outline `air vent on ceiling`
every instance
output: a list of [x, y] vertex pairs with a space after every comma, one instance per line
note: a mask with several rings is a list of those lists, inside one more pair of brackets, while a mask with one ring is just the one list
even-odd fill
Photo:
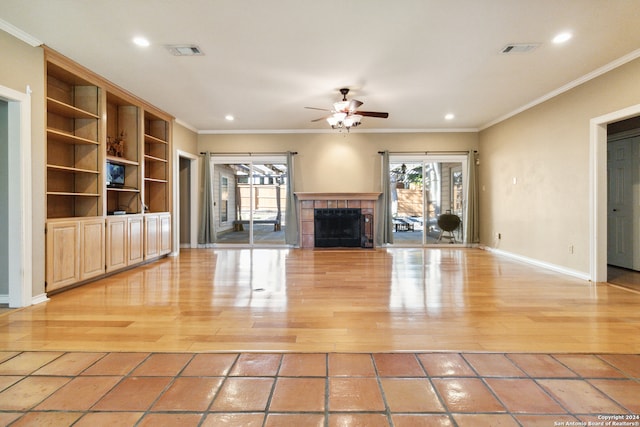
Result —
[[500, 53], [504, 54], [519, 53], [527, 53], [532, 51], [536, 49], [539, 45], [534, 43], [515, 43], [507, 45], [501, 49]]
[[175, 56], [200, 56], [204, 55], [201, 49], [197, 45], [190, 44], [186, 45], [167, 45], [166, 47], [169, 51], [169, 52]]

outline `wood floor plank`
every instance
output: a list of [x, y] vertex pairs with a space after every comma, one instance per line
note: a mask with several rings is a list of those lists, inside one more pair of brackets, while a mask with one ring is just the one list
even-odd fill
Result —
[[446, 248], [363, 250], [207, 249], [182, 250], [178, 257], [171, 257], [52, 296], [48, 302], [0, 315], [0, 347], [4, 350], [168, 351], [214, 351], [380, 352], [395, 351], [459, 351], [640, 353], [640, 294], [605, 284], [595, 284], [527, 265], [477, 249]]

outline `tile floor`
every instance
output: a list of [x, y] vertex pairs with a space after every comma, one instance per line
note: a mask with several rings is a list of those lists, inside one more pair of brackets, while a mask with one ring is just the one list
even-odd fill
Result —
[[0, 352], [0, 425], [23, 426], [45, 425], [56, 426], [356, 426], [535, 426], [606, 425], [603, 416], [620, 416], [619, 425], [640, 426], [640, 355], [512, 354], [480, 353], [309, 354], [251, 353], [208, 354], [164, 353], [43, 352]]

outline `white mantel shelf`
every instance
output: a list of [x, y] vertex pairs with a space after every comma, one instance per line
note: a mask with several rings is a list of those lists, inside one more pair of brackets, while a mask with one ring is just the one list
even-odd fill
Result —
[[369, 200], [377, 200], [381, 194], [380, 192], [362, 193], [344, 193], [340, 192], [336, 193], [314, 192], [295, 192], [296, 197], [300, 200]]

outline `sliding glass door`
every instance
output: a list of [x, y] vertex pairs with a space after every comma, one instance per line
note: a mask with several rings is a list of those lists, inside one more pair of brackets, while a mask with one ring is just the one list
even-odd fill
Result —
[[415, 246], [465, 243], [464, 236], [465, 201], [464, 196], [467, 179], [465, 172], [467, 168], [467, 155], [443, 156], [428, 155], [420, 156], [400, 156], [392, 155], [390, 159], [389, 172], [391, 189], [391, 211], [393, 219], [393, 241], [395, 246]]
[[260, 245], [285, 245], [285, 218], [287, 186], [287, 165], [285, 156], [261, 157], [244, 157], [212, 156], [213, 165], [214, 211], [216, 226], [217, 245], [231, 244], [259, 246]]

